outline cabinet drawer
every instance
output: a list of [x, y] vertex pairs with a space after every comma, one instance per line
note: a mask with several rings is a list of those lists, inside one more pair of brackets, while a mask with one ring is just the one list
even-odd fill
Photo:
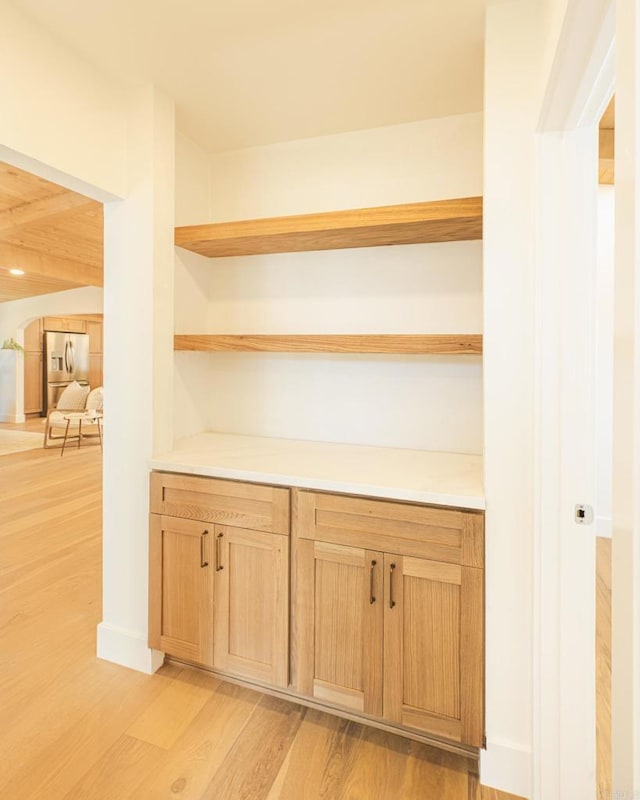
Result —
[[303, 491], [296, 491], [294, 498], [296, 535], [301, 538], [388, 552], [474, 567], [484, 567], [484, 513], [444, 508]]
[[150, 480], [150, 512], [171, 516], [288, 535], [290, 526], [289, 501], [289, 489], [203, 477], [196, 477], [172, 473], [152, 472]]

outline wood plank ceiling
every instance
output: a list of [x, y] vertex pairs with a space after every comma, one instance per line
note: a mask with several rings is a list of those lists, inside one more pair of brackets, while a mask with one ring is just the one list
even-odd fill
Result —
[[[103, 286], [103, 208], [101, 203], [0, 161], [0, 302], [90, 285]], [[17, 276], [10, 273], [11, 268], [23, 270], [25, 274]]]

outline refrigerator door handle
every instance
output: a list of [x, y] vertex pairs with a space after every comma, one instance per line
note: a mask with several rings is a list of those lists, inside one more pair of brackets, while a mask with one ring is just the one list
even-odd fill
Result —
[[68, 348], [69, 342], [65, 340], [64, 351], [64, 368], [66, 372], [69, 372], [68, 357]]
[[70, 372], [73, 374], [75, 371], [75, 362], [74, 349], [73, 342], [69, 340], [69, 350]]

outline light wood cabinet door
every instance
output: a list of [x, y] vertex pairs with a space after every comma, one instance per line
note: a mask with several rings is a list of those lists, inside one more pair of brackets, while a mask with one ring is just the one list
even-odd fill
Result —
[[384, 717], [392, 723], [469, 745], [481, 747], [483, 739], [483, 570], [412, 557], [384, 554], [385, 588], [384, 611]]
[[42, 412], [43, 404], [43, 355], [41, 351], [25, 351], [24, 356], [24, 413], [29, 414]]
[[92, 389], [103, 385], [103, 358], [102, 354], [90, 353], [89, 358], [89, 384]]
[[289, 537], [282, 535], [215, 524], [215, 588], [214, 667], [219, 670], [272, 685], [286, 688], [288, 684], [289, 620]]
[[360, 548], [301, 539], [297, 543], [296, 574], [296, 687], [301, 693], [332, 705], [340, 706], [355, 712], [376, 716], [382, 716], [383, 618], [382, 575], [383, 557], [381, 553]]
[[87, 320], [86, 323], [86, 332], [89, 336], [89, 349], [91, 354], [103, 354], [103, 322]]
[[214, 584], [214, 526], [195, 521], [150, 514], [149, 646], [174, 656], [209, 666], [213, 666]]

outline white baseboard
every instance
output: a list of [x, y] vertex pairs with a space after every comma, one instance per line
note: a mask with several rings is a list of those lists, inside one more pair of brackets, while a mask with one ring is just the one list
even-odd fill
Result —
[[507, 743], [488, 740], [486, 751], [481, 751], [480, 768], [480, 784], [527, 799], [531, 798], [531, 769], [532, 755], [530, 750]]
[[15, 424], [19, 423], [23, 423], [27, 420], [24, 414], [0, 414], [0, 423], [13, 423]]
[[148, 674], [152, 674], [160, 668], [164, 660], [164, 654], [148, 647], [145, 636], [113, 626], [103, 621], [98, 625], [97, 634], [97, 654], [99, 658]]

